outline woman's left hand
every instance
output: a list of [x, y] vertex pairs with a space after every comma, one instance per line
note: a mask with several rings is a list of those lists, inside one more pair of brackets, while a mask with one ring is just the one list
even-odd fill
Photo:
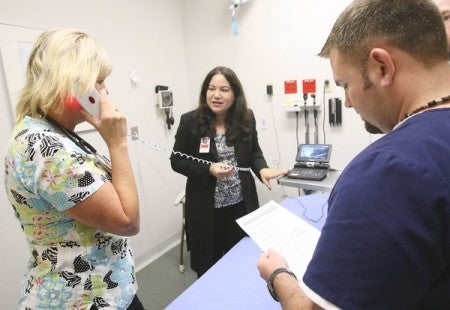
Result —
[[279, 170], [268, 168], [262, 168], [259, 173], [264, 184], [271, 190], [271, 187], [270, 180], [276, 178], [280, 176], [285, 175], [290, 171], [286, 169]]

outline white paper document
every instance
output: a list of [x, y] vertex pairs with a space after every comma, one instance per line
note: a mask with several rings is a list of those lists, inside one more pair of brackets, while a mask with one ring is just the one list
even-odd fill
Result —
[[320, 235], [320, 231], [295, 214], [273, 201], [271, 201], [256, 210], [236, 220], [242, 228], [264, 252], [269, 249], [273, 249], [280, 253], [287, 261], [291, 270], [301, 279], [311, 258]]

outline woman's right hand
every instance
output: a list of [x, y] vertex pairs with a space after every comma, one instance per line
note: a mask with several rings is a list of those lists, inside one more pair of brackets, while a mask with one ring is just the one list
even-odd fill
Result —
[[230, 176], [235, 172], [235, 168], [234, 167], [222, 162], [220, 163], [215, 163], [211, 164], [209, 170], [211, 175], [212, 175], [218, 179], [224, 179]]

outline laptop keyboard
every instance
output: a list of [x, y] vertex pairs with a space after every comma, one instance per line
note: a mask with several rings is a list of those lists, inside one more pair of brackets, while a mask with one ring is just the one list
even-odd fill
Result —
[[313, 168], [299, 167], [295, 167], [289, 172], [288, 177], [291, 178], [309, 180], [323, 180], [327, 175], [327, 173], [328, 169]]

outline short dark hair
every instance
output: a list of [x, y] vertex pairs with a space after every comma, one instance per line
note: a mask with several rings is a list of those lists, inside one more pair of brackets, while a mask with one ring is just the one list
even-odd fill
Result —
[[319, 55], [323, 57], [329, 57], [331, 49], [336, 49], [343, 53], [352, 57], [356, 63], [362, 64], [366, 61], [370, 51], [374, 46], [386, 44], [399, 48], [427, 65], [432, 65], [448, 58], [448, 50], [445, 30], [441, 15], [435, 4], [428, 0], [355, 0], [342, 12], [336, 21]]

